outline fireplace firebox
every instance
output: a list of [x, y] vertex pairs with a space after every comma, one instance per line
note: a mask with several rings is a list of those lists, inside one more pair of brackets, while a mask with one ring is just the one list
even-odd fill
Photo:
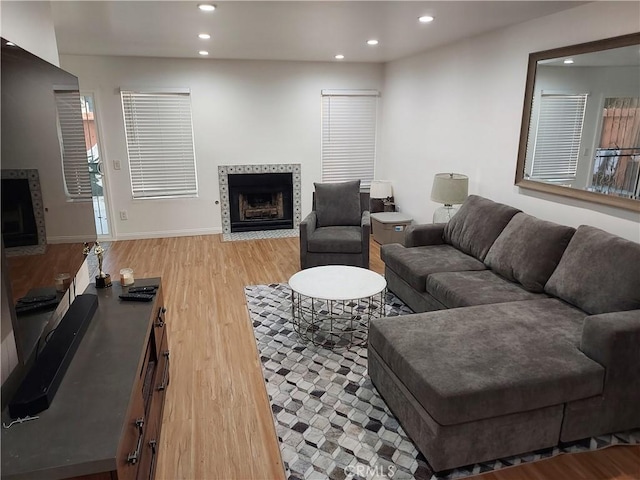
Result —
[[293, 229], [293, 179], [291, 173], [258, 173], [254, 174], [228, 174], [230, 206], [231, 232], [255, 231], [277, 229]]
[[22, 246], [38, 245], [38, 232], [28, 179], [17, 178], [8, 179], [2, 178], [2, 233], [4, 244], [6, 248]]

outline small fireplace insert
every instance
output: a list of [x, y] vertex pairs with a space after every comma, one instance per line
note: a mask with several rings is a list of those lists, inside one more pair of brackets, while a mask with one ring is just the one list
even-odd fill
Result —
[[231, 232], [254, 231], [277, 229], [293, 229], [293, 182], [291, 173], [260, 173], [258, 174], [229, 174], [228, 179], [229, 184], [231, 227]]

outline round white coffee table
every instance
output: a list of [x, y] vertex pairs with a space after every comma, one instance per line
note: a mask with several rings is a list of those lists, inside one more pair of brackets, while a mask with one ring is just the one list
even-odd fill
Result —
[[292, 313], [294, 329], [302, 339], [327, 348], [346, 347], [353, 345], [366, 343], [367, 339], [370, 319], [384, 316], [386, 281], [383, 276], [364, 268], [339, 265], [331, 265], [305, 269], [293, 275], [288, 282], [292, 292]]

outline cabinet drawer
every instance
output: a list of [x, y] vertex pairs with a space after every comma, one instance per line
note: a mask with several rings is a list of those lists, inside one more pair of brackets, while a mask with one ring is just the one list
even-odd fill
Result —
[[118, 480], [133, 480], [136, 478], [141, 457], [144, 438], [148, 427], [146, 418], [144, 414], [144, 406], [141, 393], [138, 390], [135, 394], [135, 399], [124, 428], [123, 436], [118, 453], [117, 464], [117, 476]]
[[162, 288], [160, 287], [157, 292], [157, 308], [153, 320], [153, 329], [155, 337], [155, 343], [159, 351], [162, 344], [162, 340], [165, 335], [166, 328], [167, 314], [167, 309], [164, 305], [164, 302]]

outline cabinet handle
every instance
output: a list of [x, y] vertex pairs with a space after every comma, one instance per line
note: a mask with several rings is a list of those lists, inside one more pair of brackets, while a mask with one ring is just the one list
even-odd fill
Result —
[[165, 323], [165, 320], [164, 320], [167, 310], [165, 307], [161, 307], [157, 316], [157, 321], [155, 324], [156, 327], [160, 328], [164, 327]]
[[157, 387], [157, 391], [160, 391], [165, 390], [168, 384], [169, 361], [169, 357], [170, 353], [169, 350], [167, 350], [162, 353], [162, 356], [166, 357], [163, 373], [162, 379], [162, 383]]
[[134, 465], [138, 462], [140, 455], [142, 446], [143, 436], [143, 427], [145, 422], [143, 416], [135, 421], [135, 425], [138, 429], [138, 439], [135, 451], [129, 454], [127, 458], [127, 462], [132, 465]]
[[149, 480], [153, 480], [155, 477], [155, 472], [157, 461], [157, 442], [154, 438], [154, 440], [149, 441], [149, 445], [152, 451], [151, 466], [149, 474]]

